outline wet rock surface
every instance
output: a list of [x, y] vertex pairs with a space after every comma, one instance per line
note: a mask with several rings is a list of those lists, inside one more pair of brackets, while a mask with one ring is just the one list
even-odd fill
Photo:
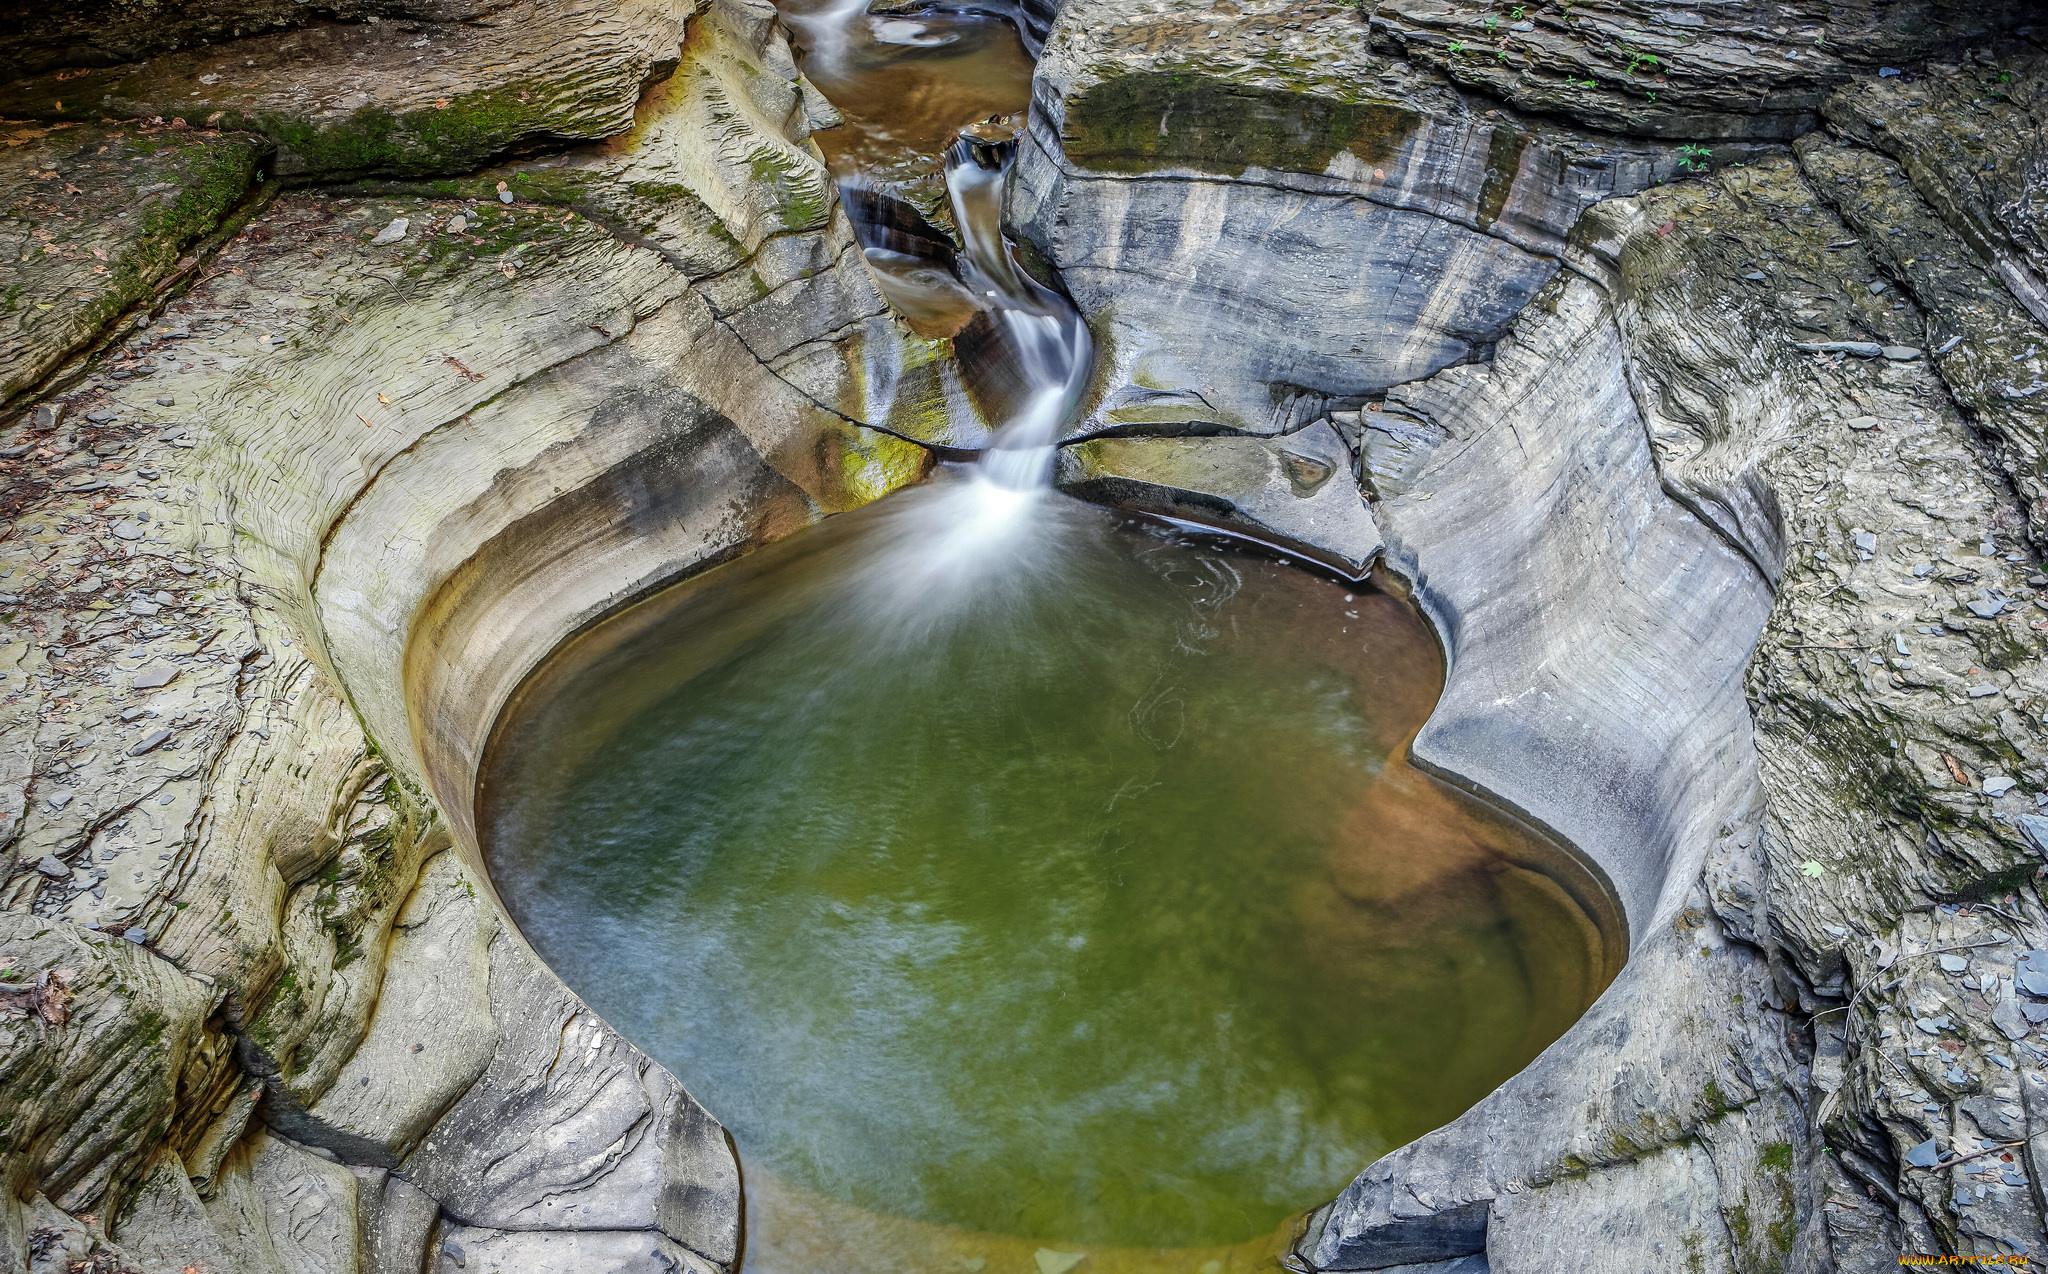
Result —
[[585, 4], [559, 2], [485, 7], [435, 20], [321, 23], [216, 43], [203, 42], [141, 63], [66, 68], [0, 88], [0, 115], [56, 120], [186, 120], [190, 125], [263, 133], [278, 147], [272, 168], [282, 178], [461, 172], [519, 144], [609, 137], [629, 126], [640, 89], [674, 67], [687, 9], [663, 3]]
[[1103, 438], [1064, 449], [1056, 482], [1061, 489], [1092, 501], [1239, 532], [1292, 551], [1356, 580], [1367, 576], [1383, 544], [1352, 477], [1354, 454], [1330, 423], [1321, 423], [1277, 439], [1239, 438]]
[[[1076, 3], [1023, 13], [1044, 54], [1011, 213], [1094, 325], [1103, 363], [1062, 472], [1093, 497], [1229, 526], [1347, 569], [1381, 552], [1439, 624], [1454, 671], [1414, 757], [1561, 834], [1608, 872], [1633, 933], [1628, 969], [1574, 1031], [1464, 1117], [1373, 1165], [1300, 1236], [1293, 1262], [1314, 1269], [1880, 1269], [1906, 1251], [2041, 1255], [2048, 1149], [2045, 639], [2041, 49], [2019, 6], [1678, 7], [1233, 4], [1208, 11]], [[812, 99], [765, 4], [185, 7], [146, 19], [109, 4], [11, 19], [0, 181], [0, 845], [0, 1079], [10, 1264], [171, 1270], [728, 1268], [739, 1257], [737, 1168], [710, 1113], [582, 1007], [511, 931], [474, 862], [469, 783], [496, 709], [563, 634], [659, 582], [888, 491], [984, 441], [947, 342], [916, 337], [882, 302], [809, 138]]]

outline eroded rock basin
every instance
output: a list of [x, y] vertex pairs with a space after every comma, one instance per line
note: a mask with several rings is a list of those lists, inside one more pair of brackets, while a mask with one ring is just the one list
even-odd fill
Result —
[[1028, 1270], [1039, 1246], [1092, 1256], [1099, 1268], [1269, 1268], [1297, 1214], [1329, 1197], [1374, 1157], [1454, 1117], [1560, 1035], [1606, 985], [1622, 955], [1610, 902], [1574, 859], [1407, 765], [1403, 752], [1442, 687], [1441, 654], [1421, 619], [1396, 592], [1332, 582], [1268, 555], [1048, 495], [1029, 496], [1025, 530], [967, 565], [930, 546], [975, 478], [951, 475], [799, 534], [639, 603], [573, 640], [532, 678], [501, 721], [481, 788], [486, 850], [497, 885], [536, 948], [597, 1010], [676, 1073], [732, 1132], [748, 1174], [750, 1270], [902, 1268], [906, 1253]]

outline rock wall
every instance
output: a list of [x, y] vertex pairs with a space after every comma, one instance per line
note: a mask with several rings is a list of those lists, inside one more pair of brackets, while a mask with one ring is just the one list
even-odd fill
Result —
[[[1204, 434], [1276, 434], [1279, 448], [1325, 415], [1347, 440], [1390, 565], [1435, 619], [1452, 661], [1445, 697], [1415, 746], [1417, 759], [1554, 829], [1606, 870], [1632, 925], [1632, 961], [1589, 1015], [1532, 1066], [1459, 1120], [1375, 1164], [1311, 1222], [1294, 1259], [1310, 1269], [1876, 1269], [1910, 1251], [2038, 1255], [2045, 1239], [2031, 1122], [2044, 1061], [2020, 955], [2043, 944], [2034, 794], [2043, 792], [2035, 590], [2040, 423], [2033, 414], [2039, 56], [2017, 11], [1985, 7], [1910, 21], [1837, 9], [1796, 39], [1779, 13], [1770, 67], [1741, 6], [1669, 11], [1521, 13], [1384, 3], [1365, 18], [1317, 5], [1126, 10], [1070, 3], [1049, 39], [1016, 211], [1111, 351], [1080, 434], [1167, 434], [1187, 456], [1109, 462], [1129, 482], [1200, 468]], [[1080, 490], [1102, 488], [1098, 441], [1062, 472]]]
[[[13, 986], [0, 1023], [9, 1234], [0, 1268], [53, 1269], [72, 1259], [147, 1271], [726, 1269], [740, 1258], [738, 1170], [723, 1132], [678, 1084], [583, 1007], [520, 941], [480, 872], [471, 824], [475, 758], [498, 708], [525, 671], [579, 624], [670, 578], [921, 477], [927, 449], [863, 425], [859, 351], [915, 363], [901, 352], [808, 139], [803, 86], [765, 6], [670, 12], [672, 79], [647, 96], [620, 80], [628, 131], [605, 146], [425, 186], [285, 191], [274, 173], [289, 141], [164, 123], [19, 125], [6, 158], [19, 251], [5, 265], [28, 298], [6, 367], [20, 407], [7, 436], [4, 678], [5, 969]], [[139, 187], [193, 223], [106, 217]], [[332, 121], [336, 129], [374, 124], [374, 104]], [[101, 154], [149, 162], [112, 171]]]

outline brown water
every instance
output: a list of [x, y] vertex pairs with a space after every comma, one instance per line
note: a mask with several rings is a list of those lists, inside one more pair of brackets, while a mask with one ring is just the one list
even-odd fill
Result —
[[1080, 1252], [1093, 1270], [1270, 1270], [1299, 1212], [1330, 1197], [1375, 1156], [1454, 1117], [1560, 1035], [1613, 975], [1621, 950], [1607, 898], [1572, 860], [1486, 808], [1412, 770], [1403, 755], [1442, 684], [1439, 650], [1411, 607], [1394, 593], [1339, 585], [1264, 555], [1041, 495], [1026, 537], [968, 582], [925, 568], [927, 515], [953, 497], [950, 476], [753, 553], [599, 624], [541, 669], [505, 716], [488, 761], [481, 800], [492, 875], [529, 939], [594, 1008], [678, 1075], [734, 1135], [748, 1179], [748, 1269], [758, 1274], [947, 1269], [1027, 1272]]
[[943, 155], [962, 127], [995, 118], [1019, 119], [1028, 106], [1033, 65], [1011, 24], [983, 15], [933, 13], [904, 17], [870, 14], [858, 0], [786, 0], [777, 7], [793, 34], [807, 76], [845, 117], [845, 125], [814, 134], [835, 175], [891, 182], [941, 173]]

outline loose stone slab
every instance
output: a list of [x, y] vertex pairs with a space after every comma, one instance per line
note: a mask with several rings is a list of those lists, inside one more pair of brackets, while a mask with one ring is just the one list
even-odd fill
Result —
[[1098, 503], [1181, 519], [1236, 532], [1291, 550], [1357, 580], [1369, 571], [1384, 545], [1365, 501], [1350, 478], [1351, 454], [1333, 427], [1320, 422], [1305, 431], [1275, 439], [1241, 437], [1097, 439], [1063, 450], [1056, 480], [1061, 489]]

